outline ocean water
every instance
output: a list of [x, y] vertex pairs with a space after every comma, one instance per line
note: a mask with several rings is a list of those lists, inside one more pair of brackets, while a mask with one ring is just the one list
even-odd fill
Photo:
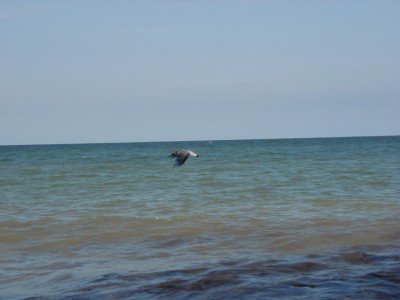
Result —
[[[22, 146], [0, 146], [0, 299], [265, 299], [284, 298], [307, 299], [400, 299], [400, 137], [384, 137], [259, 140], [105, 144]], [[198, 153], [200, 158], [191, 157], [181, 168], [173, 168], [173, 160], [167, 159], [171, 151], [186, 147]]]

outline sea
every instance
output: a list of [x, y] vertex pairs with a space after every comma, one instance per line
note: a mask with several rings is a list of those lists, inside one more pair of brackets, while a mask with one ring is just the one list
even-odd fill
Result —
[[[400, 136], [335, 138], [242, 140], [52, 145], [0, 146], [0, 299], [400, 299]], [[189, 149], [199, 154], [199, 158], [191, 156], [183, 166], [174, 168], [174, 161], [167, 156], [176, 149]]]

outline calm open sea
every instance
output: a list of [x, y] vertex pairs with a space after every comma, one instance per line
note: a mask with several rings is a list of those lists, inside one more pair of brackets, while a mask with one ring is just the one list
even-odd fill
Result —
[[[144, 298], [245, 299], [285, 298], [308, 299], [400, 299], [400, 136], [390, 137], [298, 139], [184, 142], [27, 146], [0, 146], [0, 299], [20, 299], [34, 297], [41, 299], [139, 299]], [[173, 161], [167, 158], [171, 151], [186, 147], [198, 153], [200, 158], [191, 157], [181, 168], [173, 168]]]

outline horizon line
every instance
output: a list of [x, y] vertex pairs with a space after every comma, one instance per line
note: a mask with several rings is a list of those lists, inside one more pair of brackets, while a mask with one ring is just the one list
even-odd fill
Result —
[[361, 138], [384, 137], [399, 137], [400, 134], [390, 134], [386, 135], [366, 135], [344, 136], [328, 136], [306, 137], [292, 137], [270, 138], [250, 138], [216, 139], [210, 139], [188, 140], [169, 140], [147, 141], [128, 141], [120, 142], [116, 141], [112, 142], [81, 142], [59, 143], [51, 143], [17, 144], [1, 144], [0, 147], [15, 146], [39, 146], [72, 145], [84, 145], [107, 144], [122, 144], [145, 143], [164, 143], [187, 142], [206, 142], [213, 141], [211, 142], [224, 141], [240, 141], [263, 140], [274, 140], [297, 139], [323, 139], [346, 138]]

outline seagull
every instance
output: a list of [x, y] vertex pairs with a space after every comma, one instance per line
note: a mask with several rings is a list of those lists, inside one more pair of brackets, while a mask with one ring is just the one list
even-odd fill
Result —
[[183, 149], [181, 150], [177, 150], [173, 152], [169, 155], [169, 158], [176, 158], [175, 162], [174, 167], [183, 165], [185, 162], [189, 157], [190, 156], [199, 157], [199, 155], [195, 153], [190, 150]]

